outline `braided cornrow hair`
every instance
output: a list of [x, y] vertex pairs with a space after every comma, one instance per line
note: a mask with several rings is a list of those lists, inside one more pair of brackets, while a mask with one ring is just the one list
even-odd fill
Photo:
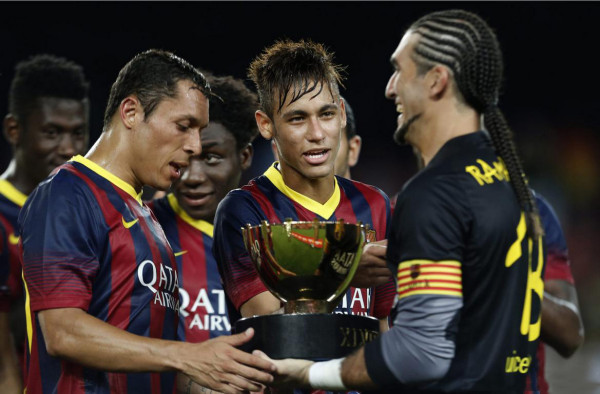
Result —
[[543, 234], [536, 203], [527, 181], [513, 138], [512, 132], [497, 104], [503, 72], [503, 61], [497, 38], [485, 21], [475, 14], [461, 10], [448, 10], [429, 14], [416, 21], [408, 31], [421, 35], [412, 55], [420, 74], [425, 73], [436, 64], [441, 64], [449, 68], [453, 74], [459, 93], [459, 99], [464, 101], [478, 112], [484, 114], [484, 124], [492, 139], [493, 145], [504, 162], [508, 172], [511, 184], [516, 194], [521, 207], [526, 215], [528, 234], [536, 239]]

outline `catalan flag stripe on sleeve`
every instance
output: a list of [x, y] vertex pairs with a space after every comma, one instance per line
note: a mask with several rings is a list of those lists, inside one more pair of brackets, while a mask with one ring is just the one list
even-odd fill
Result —
[[460, 261], [448, 260], [437, 261], [425, 260], [408, 260], [400, 263], [398, 269], [397, 275], [398, 281], [398, 298], [401, 299], [412, 295], [429, 294], [462, 297], [462, 271]]

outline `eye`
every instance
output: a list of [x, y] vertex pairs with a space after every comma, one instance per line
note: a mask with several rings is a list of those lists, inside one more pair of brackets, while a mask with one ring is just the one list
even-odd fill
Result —
[[188, 126], [180, 123], [176, 123], [177, 128], [179, 131], [186, 132], [189, 128], [189, 126]]
[[78, 138], [83, 138], [85, 135], [85, 130], [83, 129], [77, 129], [72, 132], [73, 136], [77, 137]]
[[49, 128], [45, 128], [42, 130], [43, 134], [44, 134], [48, 137], [54, 138], [58, 136], [59, 133], [57, 128], [53, 127], [47, 127]]
[[297, 115], [288, 119], [289, 122], [291, 123], [295, 123], [302, 122], [304, 119], [304, 117], [299, 115]]
[[211, 165], [215, 165], [220, 163], [223, 159], [223, 157], [219, 155], [211, 153], [209, 153], [205, 155], [204, 159], [207, 164]]
[[336, 114], [336, 112], [334, 111], [327, 111], [322, 113], [322, 116], [328, 118], [334, 117]]

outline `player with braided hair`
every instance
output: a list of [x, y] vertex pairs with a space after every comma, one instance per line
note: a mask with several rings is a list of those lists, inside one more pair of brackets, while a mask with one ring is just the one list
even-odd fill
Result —
[[481, 17], [465, 11], [453, 10], [432, 13], [420, 19], [409, 28], [390, 60], [394, 69], [386, 89], [386, 96], [394, 101], [399, 113], [395, 141], [409, 143], [423, 159], [424, 168], [406, 184], [399, 196], [394, 213], [386, 260], [397, 279], [397, 299], [393, 328], [346, 358], [324, 362], [286, 359], [277, 362], [277, 383], [281, 385], [331, 389], [388, 390], [392, 392], [522, 392], [540, 334], [540, 308], [543, 291], [543, 239], [535, 204], [532, 198], [508, 127], [497, 105], [503, 65], [497, 38]]

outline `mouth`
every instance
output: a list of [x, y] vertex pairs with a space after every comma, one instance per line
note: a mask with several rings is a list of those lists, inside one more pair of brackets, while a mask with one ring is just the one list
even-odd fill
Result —
[[188, 206], [192, 207], [196, 207], [201, 206], [207, 203], [212, 197], [214, 193], [210, 192], [210, 193], [186, 192], [185, 193], [181, 193], [181, 197]]
[[187, 167], [188, 165], [187, 163], [183, 162], [175, 162], [173, 161], [168, 163], [171, 171], [171, 178], [175, 180], [180, 178], [183, 169]]
[[314, 149], [303, 153], [303, 156], [309, 164], [316, 165], [324, 163], [328, 158], [330, 153], [330, 149], [327, 148], [323, 149]]
[[404, 109], [402, 104], [400, 103], [396, 103], [396, 110], [398, 114], [397, 119], [397, 124], [399, 128], [402, 125], [403, 121], [403, 117]]
[[404, 111], [403, 110], [403, 105], [398, 103], [397, 105], [396, 103], [396, 111], [401, 115], [402, 115]]

